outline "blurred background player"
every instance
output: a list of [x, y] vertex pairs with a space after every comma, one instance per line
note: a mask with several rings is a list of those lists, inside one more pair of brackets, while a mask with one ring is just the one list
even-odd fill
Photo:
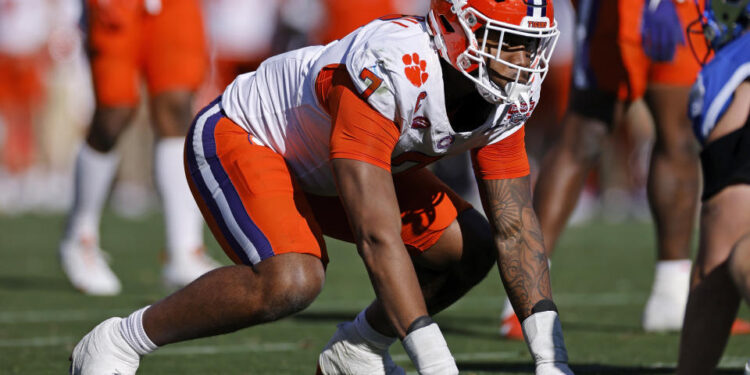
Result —
[[[212, 100], [218, 95], [240, 74], [256, 70], [260, 63], [275, 52], [284, 52], [274, 50], [274, 38], [279, 24], [278, 20], [282, 1], [270, 0], [202, 0], [203, 11], [208, 39], [208, 47], [211, 64], [208, 76], [200, 92], [199, 103], [206, 104]], [[252, 18], [252, 22], [247, 21]]]
[[96, 98], [96, 110], [84, 144], [80, 148], [75, 165], [74, 203], [69, 213], [67, 227], [59, 249], [62, 266], [73, 286], [87, 294], [98, 295], [111, 295], [119, 293], [121, 287], [99, 247], [99, 225], [102, 209], [118, 164], [118, 157], [112, 150], [121, 134], [134, 117], [139, 101], [140, 80], [145, 81], [149, 94], [149, 108], [157, 140], [154, 149], [154, 172], [157, 188], [162, 199], [166, 234], [166, 261], [163, 268], [163, 281], [170, 286], [183, 286], [217, 265], [203, 253], [202, 220], [185, 182], [182, 164], [184, 137], [190, 121], [193, 92], [202, 81], [207, 61], [200, 9], [197, 0], [148, 0], [142, 1], [120, 0], [88, 0], [89, 53]]
[[726, 346], [731, 327], [742, 298], [750, 305], [750, 31], [750, 0], [706, 0], [705, 5], [706, 11], [701, 23], [708, 43], [716, 52], [713, 60], [703, 67], [691, 93], [689, 111], [695, 134], [703, 146], [701, 157], [704, 178], [703, 203], [700, 216], [700, 242], [698, 255], [693, 269], [692, 282], [681, 339], [677, 374], [704, 374], [713, 373]]
[[[1, 0], [0, 5], [0, 213], [13, 215], [34, 212], [38, 213], [63, 210], [67, 200], [63, 198], [67, 189], [68, 159], [66, 143], [77, 128], [74, 120], [60, 111], [65, 105], [50, 105], [62, 84], [58, 73], [73, 64], [80, 52], [80, 39], [77, 24], [81, 6], [76, 0]], [[54, 122], [61, 117], [73, 120], [64, 124]], [[86, 97], [85, 90], [71, 101]], [[77, 75], [68, 69], [68, 77]], [[83, 114], [88, 111], [78, 108]]]
[[657, 231], [657, 261], [652, 291], [644, 310], [642, 324], [645, 331], [665, 331], [681, 329], [687, 296], [690, 267], [690, 246], [699, 189], [698, 155], [684, 108], [688, 99], [689, 89], [700, 67], [685, 42], [685, 26], [697, 17], [699, 12], [693, 3], [670, 0], [621, 0], [617, 1], [581, 0], [578, 4], [577, 53], [570, 107], [564, 121], [561, 138], [544, 158], [535, 190], [535, 207], [540, 219], [547, 249], [551, 252], [576, 203], [589, 171], [598, 161], [609, 132], [620, 123], [629, 104], [644, 96], [656, 126], [656, 140], [652, 151], [647, 186], [648, 196]]
[[[374, 19], [385, 15], [401, 13], [402, 9], [398, 7], [397, 0], [352, 1], [350, 0], [319, 0], [324, 12], [325, 22], [321, 22], [315, 33], [315, 38], [318, 39], [318, 43], [326, 44], [332, 41], [342, 38], [359, 27], [368, 23]], [[404, 12], [404, 14], [425, 14], [423, 13], [408, 13]], [[415, 3], [421, 0], [414, 0]]]
[[[1, 0], [0, 5], [0, 83], [0, 146], [1, 180], [9, 199], [1, 205], [7, 212], [18, 206], [11, 206], [12, 200], [20, 201], [21, 181], [35, 161], [37, 149], [34, 128], [35, 118], [43, 101], [43, 76], [49, 62], [46, 45], [50, 34], [50, 10], [46, 0], [21, 1], [17, 0]], [[17, 185], [14, 190], [11, 185]]]

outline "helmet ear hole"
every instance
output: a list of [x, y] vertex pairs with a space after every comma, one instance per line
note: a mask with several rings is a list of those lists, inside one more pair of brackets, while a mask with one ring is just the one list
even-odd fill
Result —
[[439, 18], [444, 29], [447, 33], [451, 33], [455, 32], [455, 30], [445, 16], [441, 14], [440, 16], [439, 14]]

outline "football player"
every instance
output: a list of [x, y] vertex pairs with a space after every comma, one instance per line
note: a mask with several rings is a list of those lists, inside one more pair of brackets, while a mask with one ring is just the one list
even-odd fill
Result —
[[385, 14], [397, 13], [397, 5], [394, 0], [378, 0], [362, 1], [338, 0], [323, 0], [319, 2], [325, 13], [326, 22], [322, 23], [320, 29], [315, 33], [317, 39], [326, 44], [332, 41], [343, 37], [363, 24], [367, 23], [376, 17]]
[[3, 196], [0, 200], [0, 209], [5, 213], [12, 213], [29, 208], [23, 203], [31, 198], [22, 193], [25, 180], [39, 159], [36, 144], [39, 137], [34, 130], [37, 114], [43, 106], [46, 88], [44, 79], [50, 64], [47, 45], [51, 40], [52, 24], [51, 9], [60, 7], [57, 3], [48, 1], [2, 0], [0, 4], [0, 83], [0, 150], [0, 187], [3, 191]]
[[678, 374], [711, 374], [717, 365], [728, 339], [733, 320], [736, 316], [741, 298], [750, 304], [750, 31], [750, 0], [707, 0], [701, 23], [707, 42], [716, 53], [712, 61], [703, 67], [692, 89], [688, 111], [695, 135], [704, 147], [700, 155], [704, 178], [703, 203], [700, 215], [700, 234], [699, 251], [693, 270], [691, 287], [680, 344]]
[[119, 293], [121, 286], [117, 277], [109, 267], [99, 247], [99, 224], [102, 212], [118, 163], [118, 156], [113, 149], [119, 137], [135, 116], [139, 101], [140, 78], [144, 78], [148, 89], [152, 122], [157, 138], [154, 153], [154, 176], [162, 201], [165, 220], [167, 260], [163, 268], [163, 280], [169, 286], [182, 286], [218, 265], [203, 253], [203, 221], [180, 172], [185, 134], [190, 121], [192, 95], [202, 80], [207, 61], [200, 10], [197, 0], [88, 0], [89, 52], [96, 99], [96, 110], [86, 138], [77, 155], [74, 184], [74, 202], [69, 212], [67, 227], [58, 249], [63, 270], [74, 287], [90, 295], [113, 295]]
[[698, 11], [692, 3], [673, 0], [582, 0], [578, 2], [577, 53], [573, 76], [573, 90], [561, 137], [544, 158], [534, 195], [534, 207], [539, 216], [547, 251], [553, 251], [559, 236], [575, 206], [589, 171], [597, 163], [609, 132], [619, 122], [630, 103], [644, 96], [656, 124], [656, 141], [652, 152], [647, 187], [649, 201], [656, 225], [658, 259], [652, 291], [643, 314], [643, 328], [647, 331], [680, 330], [688, 289], [691, 234], [697, 205], [699, 185], [698, 155], [688, 119], [683, 110], [692, 84], [700, 68], [685, 40], [684, 25], [697, 18]]
[[[79, 342], [72, 355], [72, 373], [135, 373], [140, 357], [166, 344], [229, 332], [282, 318], [306, 308], [321, 291], [328, 259], [323, 234], [355, 243], [378, 298], [352, 322], [341, 324], [318, 360], [319, 372], [368, 374], [403, 373], [388, 356], [387, 349], [398, 337], [420, 374], [457, 374], [458, 368], [432, 315], [447, 307], [481, 281], [495, 262], [522, 324], [538, 374], [570, 374], [560, 321], [551, 294], [548, 268], [540, 229], [531, 204], [528, 163], [524, 147], [524, 124], [538, 102], [539, 93], [558, 34], [551, 0], [433, 0], [428, 17], [392, 16], [373, 21], [334, 43], [298, 49], [266, 60], [255, 72], [240, 75], [217, 99], [197, 115], [187, 138], [185, 158], [188, 182], [214, 235], [236, 265], [213, 270], [175, 293], [126, 317], [105, 320]], [[472, 151], [488, 221], [423, 167], [438, 158], [468, 150]]]

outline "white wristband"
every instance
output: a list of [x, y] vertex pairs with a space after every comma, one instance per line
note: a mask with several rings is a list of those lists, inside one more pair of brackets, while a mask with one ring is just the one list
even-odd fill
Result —
[[544, 311], [542, 312], [534, 313], [523, 321], [522, 326], [525, 340], [536, 365], [548, 363], [568, 363], [568, 358], [563, 337], [561, 325], [556, 311]]
[[434, 323], [411, 332], [403, 339], [402, 343], [408, 355], [414, 364], [417, 370], [420, 375], [449, 375], [458, 374], [458, 370], [454, 359], [451, 354], [446, 342], [437, 324]]

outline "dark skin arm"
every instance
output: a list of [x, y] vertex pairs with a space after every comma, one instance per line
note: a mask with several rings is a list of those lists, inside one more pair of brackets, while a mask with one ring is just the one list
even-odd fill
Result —
[[532, 205], [529, 176], [519, 178], [495, 180], [478, 180], [479, 188], [484, 208], [493, 231], [493, 240], [496, 247], [499, 271], [507, 293], [515, 311], [521, 321], [529, 316], [534, 305], [544, 299], [552, 300], [548, 266], [541, 229]]
[[361, 161], [348, 159], [332, 159], [334, 176], [341, 201], [347, 213], [349, 223], [355, 238], [358, 251], [366, 266], [377, 298], [381, 301], [388, 318], [400, 339], [404, 337], [409, 326], [416, 318], [428, 314], [424, 300], [413, 265], [401, 238], [401, 219], [391, 173], [384, 169]]

